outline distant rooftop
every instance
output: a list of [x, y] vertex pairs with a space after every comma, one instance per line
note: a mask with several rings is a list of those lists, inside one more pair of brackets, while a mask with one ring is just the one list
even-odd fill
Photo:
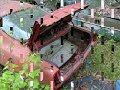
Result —
[[[31, 31], [30, 28], [34, 26], [33, 25], [35, 21], [36, 19], [37, 21], [37, 18], [41, 17], [47, 14], [44, 10], [39, 7], [37, 7], [37, 8], [25, 10], [25, 11], [18, 12], [4, 17], [3, 20], [3, 28], [8, 34], [11, 26], [12, 28], [13, 26], [14, 34], [14, 35], [16, 39], [20, 39], [20, 37], [23, 37], [24, 39], [28, 39], [30, 35]], [[23, 18], [23, 27], [20, 26], [20, 18]], [[30, 17], [31, 14], [33, 14], [33, 18]], [[31, 13], [32, 10], [33, 13]]]
[[30, 4], [26, 3], [20, 4], [20, 2], [18, 1], [0, 1], [0, 13], [1, 11], [0, 16], [2, 16], [6, 15], [10, 13], [10, 9], [13, 9], [13, 12], [16, 12], [24, 9], [33, 8], [34, 6]]
[[[33, 25], [35, 21], [36, 20], [40, 17], [41, 17], [47, 14], [47, 12], [46, 12], [44, 7], [43, 10], [40, 6], [36, 6], [24, 3], [23, 2], [23, 6], [21, 10], [20, 5], [20, 2], [14, 1], [10, 2], [2, 2], [2, 7], [1, 6], [0, 4], [0, 9], [1, 13], [2, 11], [5, 13], [2, 13], [3, 19], [3, 25], [2, 29], [8, 34], [10, 33], [10, 27], [13, 27], [14, 32], [13, 33], [13, 37], [16, 39], [20, 40], [21, 36], [24, 40], [29, 38], [31, 33], [31, 32], [30, 28], [34, 26]], [[20, 22], [20, 18], [23, 18], [23, 25], [21, 28]], [[10, 11], [9, 9], [12, 8], [14, 13], [13, 13], [9, 15], [8, 15]], [[31, 15], [33, 15], [32, 19], [31, 17], [30, 14]], [[1, 8], [3, 7], [6, 7], [3, 9]], [[22, 10], [22, 9], [26, 9], [24, 10]], [[3, 16], [5, 15], [6, 15], [8, 16]]]

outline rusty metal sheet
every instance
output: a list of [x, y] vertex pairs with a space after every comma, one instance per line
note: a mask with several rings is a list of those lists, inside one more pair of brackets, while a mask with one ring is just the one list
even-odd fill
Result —
[[20, 59], [21, 55], [23, 55], [23, 58], [27, 58], [30, 53], [30, 52], [29, 48], [25, 45], [20, 44], [18, 41], [11, 37], [1, 30], [0, 31], [0, 37], [2, 37], [2, 42], [0, 46], [0, 63], [3, 65], [5, 65], [9, 58], [12, 58], [14, 63], [18, 64]]
[[[75, 4], [66, 6], [61, 9], [61, 8], [53, 12], [53, 17], [55, 17], [51, 19], [51, 24], [50, 22], [49, 24], [49, 18], [51, 18], [50, 15], [50, 14], [46, 16], [43, 17], [43, 21], [44, 19], [45, 21], [43, 24], [47, 26], [48, 26], [60, 20], [60, 19], [65, 17], [71, 14], [71, 9], [74, 9], [75, 12], [79, 10], [81, 10], [81, 8], [80, 3]], [[40, 23], [40, 19], [36, 20]], [[85, 8], [87, 5], [84, 5]], [[66, 12], [67, 12], [67, 13], [66, 14]], [[57, 18], [57, 19], [56, 20], [56, 18]]]

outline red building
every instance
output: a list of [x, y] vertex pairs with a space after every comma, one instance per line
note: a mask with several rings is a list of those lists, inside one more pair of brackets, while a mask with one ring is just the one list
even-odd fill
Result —
[[[54, 89], [58, 89], [62, 85], [71, 77], [74, 72], [76, 72], [86, 59], [88, 55], [91, 50], [91, 46], [93, 46], [95, 42], [97, 37], [95, 32], [84, 27], [77, 27], [73, 25], [75, 24], [70, 24], [70, 22], [72, 22], [72, 14], [74, 15], [77, 11], [81, 10], [80, 3], [76, 3], [78, 4], [69, 5], [59, 9], [55, 11], [50, 14], [38, 19], [35, 23], [33, 28], [33, 32], [29, 40], [29, 44], [28, 44], [32, 52], [40, 51], [42, 64], [42, 71], [44, 76], [43, 78], [43, 82], [46, 83], [50, 84], [51, 81], [55, 82], [54, 83]], [[86, 7], [88, 6], [83, 6]]]
[[[36, 20], [33, 27], [33, 31], [31, 35], [29, 41], [28, 39], [28, 44], [29, 48], [25, 45], [19, 44], [21, 43], [12, 38], [2, 31], [0, 31], [0, 35], [3, 40], [3, 45], [2, 43], [1, 49], [4, 54], [0, 54], [0, 64], [4, 66], [7, 61], [9, 60], [13, 63], [18, 64], [21, 69], [21, 64], [23, 64], [23, 62], [21, 62], [22, 59], [27, 58], [30, 54], [32, 52], [40, 52], [41, 58], [42, 63], [40, 68], [42, 69], [43, 75], [43, 83], [50, 84], [51, 81], [53, 81], [53, 87], [54, 89], [58, 89], [60, 87], [71, 77], [73, 73], [77, 71], [82, 64], [83, 64], [86, 59], [88, 55], [91, 50], [91, 46], [93, 46], [95, 42], [97, 37], [95, 32], [87, 28], [83, 27], [79, 27], [73, 26], [75, 25], [69, 22], [72, 22], [72, 17], [76, 12], [81, 10], [81, 8], [80, 3], [76, 3], [78, 4], [69, 5], [59, 9], [50, 14]], [[9, 48], [5, 48], [10, 44], [14, 46], [14, 48], [13, 49]], [[86, 7], [87, 7], [87, 5], [83, 6]]]

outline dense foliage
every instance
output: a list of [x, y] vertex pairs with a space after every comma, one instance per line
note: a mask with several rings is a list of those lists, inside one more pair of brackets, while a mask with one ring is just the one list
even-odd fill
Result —
[[[101, 75], [101, 72], [104, 72], [104, 78], [114, 81], [115, 81], [120, 78], [120, 73], [119, 75], [120, 71], [120, 42], [117, 42], [112, 39], [110, 40], [106, 40], [104, 45], [101, 45], [101, 43], [99, 40], [98, 43], [95, 47], [94, 49], [94, 53], [92, 55], [91, 53], [88, 59], [89, 60], [87, 64], [85, 70], [84, 68], [84, 72], [86, 72], [86, 74], [92, 74], [97, 73]], [[114, 52], [111, 51], [112, 47], [111, 49], [112, 46], [113, 44], [115, 49]], [[101, 56], [101, 55], [103, 54], [103, 60]], [[113, 64], [115, 65], [112, 65]]]
[[[50, 86], [48, 85], [44, 85], [39, 83], [40, 70], [40, 64], [39, 62], [40, 58], [39, 54], [32, 54], [27, 60], [28, 62], [24, 64], [23, 65], [23, 70], [22, 70], [18, 72], [15, 71], [16, 68], [18, 68], [18, 65], [12, 64], [13, 71], [11, 73], [9, 70], [9, 63], [7, 63], [4, 69], [1, 77], [0, 78], [0, 90], [21, 90], [19, 89], [24, 90], [29, 90], [31, 88], [30, 85], [30, 81], [33, 81], [33, 85], [32, 89], [35, 90], [50, 90]], [[33, 72], [28, 72], [28, 63], [30, 63], [31, 62], [35, 64], [35, 65], [39, 66], [39, 68], [34, 69]]]

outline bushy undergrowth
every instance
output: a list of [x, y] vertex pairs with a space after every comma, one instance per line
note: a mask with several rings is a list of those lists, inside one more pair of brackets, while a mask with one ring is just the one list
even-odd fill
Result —
[[[9, 69], [9, 62], [6, 64], [4, 69], [3, 70], [2, 76], [0, 78], [0, 90], [30, 90], [31, 86], [30, 88], [30, 81], [34, 81], [33, 82], [32, 90], [50, 90], [50, 86], [48, 85], [46, 85], [40, 84], [39, 79], [38, 79], [40, 75], [40, 64], [39, 62], [40, 58], [39, 54], [34, 54], [30, 55], [30, 57], [26, 60], [24, 61], [28, 61], [27, 62], [23, 64], [23, 69], [19, 71], [15, 71], [16, 69], [17, 67], [18, 69], [18, 65], [14, 64], [12, 64], [12, 69], [13, 67], [12, 73]], [[35, 69], [34, 68], [33, 72], [28, 72], [28, 64], [31, 63], [33, 63], [37, 66], [39, 67]]]

